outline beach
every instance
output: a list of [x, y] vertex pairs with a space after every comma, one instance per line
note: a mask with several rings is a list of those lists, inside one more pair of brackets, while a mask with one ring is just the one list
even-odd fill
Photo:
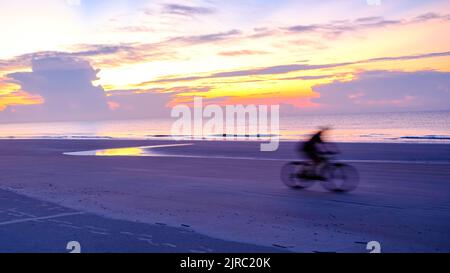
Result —
[[[0, 164], [2, 171], [0, 189], [21, 196], [104, 219], [113, 220], [158, 227], [158, 234], [171, 233], [173, 228], [187, 228], [196, 236], [205, 236], [203, 247], [218, 252], [222, 250], [207, 246], [215, 241], [234, 243], [221, 251], [245, 252], [250, 251], [334, 252], [368, 252], [365, 245], [370, 241], [379, 241], [383, 252], [450, 252], [450, 238], [446, 235], [450, 229], [450, 182], [450, 144], [342, 143], [338, 144], [342, 154], [338, 159], [357, 167], [361, 179], [359, 187], [353, 192], [345, 194], [329, 193], [318, 185], [306, 190], [296, 190], [286, 187], [280, 180], [280, 169], [287, 162], [298, 159], [295, 142], [282, 142], [277, 152], [260, 152], [258, 142], [230, 141], [110, 140], [12, 139], [0, 141]], [[126, 157], [125, 150], [108, 150], [98, 153], [109, 156], [70, 155], [76, 152], [145, 146], [146, 156], [133, 156], [134, 150]], [[18, 222], [2, 227], [0, 234], [10, 237], [20, 231], [20, 226], [28, 222]], [[180, 245], [189, 235], [185, 238], [175, 238], [171, 245]], [[148, 251], [157, 252], [159, 247], [149, 245]], [[146, 252], [146, 247], [139, 246], [135, 251]], [[123, 251], [133, 251], [133, 245], [128, 245]], [[171, 251], [187, 251], [175, 247]], [[77, 240], [68, 234], [68, 241]], [[107, 240], [115, 240], [115, 236], [109, 236]], [[6, 196], [1, 202], [7, 202]]]

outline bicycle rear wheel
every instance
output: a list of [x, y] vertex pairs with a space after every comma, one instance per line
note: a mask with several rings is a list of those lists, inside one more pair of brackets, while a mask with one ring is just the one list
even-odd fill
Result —
[[301, 178], [301, 176], [304, 172], [305, 167], [309, 166], [309, 164], [305, 162], [290, 162], [282, 167], [281, 172], [281, 179], [285, 185], [289, 186], [288, 187], [301, 189], [311, 187], [314, 183], [314, 181], [312, 180]]
[[322, 182], [322, 186], [326, 189], [330, 191], [341, 192], [348, 192], [352, 191], [358, 187], [359, 181], [359, 176], [357, 170], [353, 167], [349, 165], [340, 163], [333, 163], [325, 166], [322, 170], [322, 175], [326, 180]]

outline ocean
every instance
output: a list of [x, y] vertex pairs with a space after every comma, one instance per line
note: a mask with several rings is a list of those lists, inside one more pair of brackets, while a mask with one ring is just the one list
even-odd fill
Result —
[[[332, 128], [329, 135], [329, 140], [339, 142], [372, 142], [383, 143], [387, 142], [414, 143], [450, 143], [450, 111], [438, 111], [435, 112], [372, 113], [358, 114], [335, 114], [307, 115], [292, 117], [280, 117], [280, 132], [271, 132], [271, 134], [277, 133], [282, 141], [289, 141], [306, 139], [309, 135], [322, 126], [328, 126]], [[134, 119], [132, 120], [84, 121], [33, 123], [12, 123], [0, 124], [0, 138], [5, 139], [147, 139], [171, 138], [171, 127], [176, 119]], [[221, 134], [208, 135], [202, 136], [186, 135], [182, 138], [194, 139], [255, 140], [266, 138], [271, 135], [258, 134], [258, 132], [249, 132], [225, 137]]]

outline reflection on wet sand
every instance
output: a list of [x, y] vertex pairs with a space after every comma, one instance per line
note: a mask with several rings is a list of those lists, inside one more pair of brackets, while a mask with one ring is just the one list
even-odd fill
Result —
[[189, 146], [194, 144], [188, 143], [183, 144], [179, 144], [157, 145], [137, 147], [133, 147], [117, 148], [97, 150], [85, 151], [63, 153], [67, 155], [88, 156], [156, 156], [161, 155], [153, 149], [160, 148], [172, 147]]

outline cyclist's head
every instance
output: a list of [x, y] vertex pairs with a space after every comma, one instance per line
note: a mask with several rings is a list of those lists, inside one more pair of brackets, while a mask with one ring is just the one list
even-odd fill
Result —
[[325, 132], [331, 130], [331, 127], [327, 126], [321, 126], [323, 127], [319, 127], [319, 130], [323, 132]]

